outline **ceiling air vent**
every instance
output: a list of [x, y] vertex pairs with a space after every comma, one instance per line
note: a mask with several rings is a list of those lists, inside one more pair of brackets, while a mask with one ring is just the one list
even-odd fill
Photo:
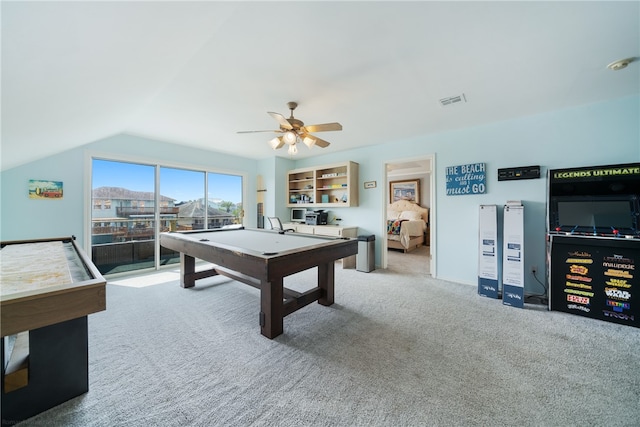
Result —
[[466, 102], [466, 98], [464, 94], [460, 94], [462, 95], [453, 96], [441, 99], [440, 100], [441, 105], [442, 107], [446, 107], [454, 104], [462, 102]]

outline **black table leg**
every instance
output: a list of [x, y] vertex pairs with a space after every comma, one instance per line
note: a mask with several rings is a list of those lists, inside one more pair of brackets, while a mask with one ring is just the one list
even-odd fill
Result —
[[3, 380], [1, 405], [2, 413], [2, 425], [8, 425], [26, 419], [80, 395], [88, 391], [88, 337], [87, 316], [78, 318], [29, 331], [29, 375], [28, 384], [24, 387], [5, 393]]

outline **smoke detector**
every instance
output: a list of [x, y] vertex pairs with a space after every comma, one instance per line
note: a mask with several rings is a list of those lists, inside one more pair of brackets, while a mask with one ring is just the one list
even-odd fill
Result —
[[637, 58], [632, 57], [613, 62], [608, 65], [607, 64], [607, 68], [613, 70], [613, 71], [617, 71], [625, 68], [632, 62]]

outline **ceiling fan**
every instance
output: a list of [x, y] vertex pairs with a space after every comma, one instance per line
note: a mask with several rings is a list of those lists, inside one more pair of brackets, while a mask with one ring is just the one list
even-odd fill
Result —
[[289, 147], [288, 152], [291, 156], [297, 153], [296, 143], [302, 142], [310, 148], [316, 145], [322, 148], [329, 147], [330, 143], [311, 134], [312, 132], [333, 131], [338, 131], [342, 130], [342, 125], [337, 122], [305, 126], [301, 120], [294, 118], [293, 113], [298, 104], [295, 102], [288, 102], [287, 105], [291, 112], [289, 118], [285, 118], [283, 115], [273, 112], [267, 112], [280, 124], [280, 129], [276, 130], [240, 131], [237, 133], [274, 132], [283, 134], [274, 138], [267, 143], [275, 150], [283, 147], [286, 143]]

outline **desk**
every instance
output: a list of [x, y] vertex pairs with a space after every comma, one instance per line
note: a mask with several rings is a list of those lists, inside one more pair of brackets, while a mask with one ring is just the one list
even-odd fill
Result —
[[[287, 223], [283, 225], [283, 229], [293, 229], [299, 233], [318, 235], [323, 236], [356, 238], [358, 227], [354, 226], [326, 225], [309, 225], [302, 223]], [[356, 256], [350, 256], [342, 260], [342, 264], [343, 268], [356, 268]]]
[[53, 239], [12, 242], [1, 242], [0, 293], [2, 352], [2, 422], [10, 424], [30, 417], [88, 391], [88, 342], [87, 315], [106, 309], [105, 280], [81, 249], [77, 247], [74, 238]]
[[[356, 254], [358, 250], [357, 239], [341, 238], [332, 238], [292, 233], [281, 234], [276, 231], [251, 229], [218, 229], [214, 230], [162, 233], [160, 237], [160, 245], [180, 253], [181, 267], [181, 286], [186, 288], [194, 286], [196, 280], [220, 274], [260, 289], [260, 318], [261, 333], [271, 339], [283, 333], [283, 317], [315, 301], [327, 307], [334, 303], [334, 261]], [[318, 266], [318, 279], [317, 287], [303, 293], [297, 292], [283, 287], [283, 277]], [[195, 272], [195, 258], [213, 263], [214, 267], [210, 270]]]

